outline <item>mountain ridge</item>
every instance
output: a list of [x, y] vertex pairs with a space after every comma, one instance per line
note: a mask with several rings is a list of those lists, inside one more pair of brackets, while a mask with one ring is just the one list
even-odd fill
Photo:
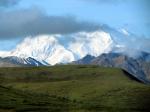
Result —
[[[85, 56], [84, 58], [77, 61], [72, 62], [72, 64], [79, 64], [86, 65], [87, 63], [91, 65], [98, 65], [106, 67], [114, 67], [121, 68], [140, 80], [145, 83], [150, 83], [150, 61], [147, 61], [147, 57], [146, 59], [145, 56], [146, 53], [148, 58], [150, 55], [150, 54], [143, 52], [142, 53], [140, 56], [135, 58], [131, 57], [128, 56], [120, 53], [107, 53], [106, 55], [106, 53], [92, 59], [90, 56]], [[88, 62], [85, 63], [84, 59], [90, 57]]]
[[44, 65], [33, 58], [30, 57], [26, 58], [22, 58], [14, 56], [11, 56], [7, 57], [2, 57], [4, 58], [0, 57], [0, 67], [14, 67], [29, 66], [42, 66]]
[[[142, 48], [140, 43], [136, 43], [139, 45], [131, 46], [131, 44], [136, 42], [137, 39], [140, 39], [135, 35], [129, 32], [124, 29], [118, 30], [104, 26], [100, 29], [95, 31], [89, 32], [79, 32], [71, 34], [64, 35], [58, 34], [52, 35], [54, 34], [48, 35], [49, 34], [35, 36], [31, 36], [27, 37], [20, 43], [16, 46], [16, 48], [9, 51], [0, 51], [0, 57], [17, 56], [15, 57], [26, 58], [31, 57], [35, 59], [45, 65], [53, 65], [61, 63], [68, 63], [81, 59], [87, 55], [91, 55], [96, 57], [104, 53], [115, 52], [127, 54], [127, 55], [135, 57], [138, 53], [142, 51], [140, 48]], [[144, 51], [145, 49], [146, 51], [148, 47], [146, 43]], [[140, 41], [144, 41], [148, 42], [146, 40], [142, 40]]]

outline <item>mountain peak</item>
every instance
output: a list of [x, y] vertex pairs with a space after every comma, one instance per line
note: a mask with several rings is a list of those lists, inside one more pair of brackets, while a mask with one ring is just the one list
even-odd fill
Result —
[[[12, 51], [0, 53], [4, 56], [14, 56], [18, 57], [25, 58], [31, 57], [39, 61], [44, 64], [45, 64], [45, 62], [51, 65], [54, 65], [60, 63], [68, 63], [82, 58], [88, 54], [94, 56], [99, 56], [100, 54], [109, 52], [113, 49], [112, 48], [113, 41], [111, 37], [108, 33], [101, 31], [96, 31], [92, 32], [80, 32], [72, 34], [64, 35], [41, 35], [33, 37], [28, 37], [23, 40], [19, 45], [17, 45], [16, 49], [13, 49]], [[65, 43], [60, 42], [65, 38], [70, 38], [70, 41], [66, 41]]]
[[[98, 30], [91, 32], [79, 32], [71, 34], [61, 35], [42, 35], [31, 37], [31, 36], [26, 38], [19, 44], [18, 44], [16, 48], [8, 52], [0, 52], [0, 56], [2, 57], [13, 56], [24, 58], [32, 57], [33, 58], [46, 65], [53, 65], [61, 63], [67, 63], [78, 60], [84, 57], [89, 54], [89, 55], [97, 57], [98, 56], [104, 53], [109, 53], [114, 51], [129, 55], [133, 55], [133, 57], [138, 54], [137, 53], [137, 49], [133, 50], [132, 46], [128, 45], [129, 43], [133, 43], [131, 37], [131, 35], [126, 35], [122, 32], [120, 32], [114, 29], [109, 28], [105, 28], [100, 30]], [[128, 40], [129, 38], [129, 42], [128, 44]]]

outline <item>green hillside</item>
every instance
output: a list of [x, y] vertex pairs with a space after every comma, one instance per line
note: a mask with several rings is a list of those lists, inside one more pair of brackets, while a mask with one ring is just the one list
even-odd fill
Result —
[[64, 65], [60, 66], [49, 67], [21, 68], [0, 68], [0, 112], [61, 112], [150, 112], [150, 86], [141, 83], [136, 80], [123, 70], [115, 68], [107, 68], [95, 66], [71, 65]]

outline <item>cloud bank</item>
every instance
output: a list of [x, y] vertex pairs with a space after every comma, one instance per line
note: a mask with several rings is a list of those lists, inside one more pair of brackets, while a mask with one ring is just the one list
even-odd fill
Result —
[[29, 35], [48, 34], [65, 34], [72, 33], [80, 31], [90, 31], [98, 29], [99, 26], [95, 24], [87, 22], [83, 22], [79, 21], [75, 18], [71, 16], [50, 16], [43, 12], [37, 8], [32, 8], [28, 9], [23, 9], [7, 12], [6, 11], [0, 12], [0, 39], [6, 39], [20, 37], [24, 37]]

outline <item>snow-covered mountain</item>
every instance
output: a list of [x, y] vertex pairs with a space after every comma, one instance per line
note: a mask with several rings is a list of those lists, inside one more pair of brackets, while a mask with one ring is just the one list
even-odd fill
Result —
[[[17, 45], [16, 49], [13, 50], [8, 52], [0, 52], [0, 57], [14, 56], [22, 58], [26, 58], [31, 57], [35, 59], [43, 64], [47, 64], [54, 65], [58, 63], [66, 63], [74, 61], [80, 59], [88, 54], [95, 56], [98, 56], [103, 53], [106, 53], [112, 50], [113, 42], [109, 34], [105, 32], [100, 31], [96, 31], [94, 32], [88, 32], [90, 33], [85, 32], [75, 33], [77, 34], [66, 35], [66, 37], [61, 35], [42, 35], [34, 37], [28, 37], [23, 40], [19, 45]], [[70, 38], [69, 41], [65, 42], [65, 44], [62, 43], [64, 42], [60, 41], [66, 38]]]
[[140, 47], [141, 48], [147, 50], [150, 48], [150, 45], [147, 40], [143, 38], [142, 42], [146, 43], [143, 45], [137, 42], [138, 37], [129, 32], [124, 29], [118, 30], [112, 29], [106, 26], [105, 25], [102, 29], [91, 32], [80, 32], [71, 34], [61, 35], [60, 34], [56, 35], [43, 35], [26, 37], [21, 43], [17, 45], [15, 49], [12, 50], [7, 52], [5, 51], [0, 51], [0, 57], [16, 56], [17, 57], [26, 59], [26, 58], [30, 57], [38, 61], [44, 65], [54, 65], [60, 63], [67, 63], [78, 60], [86, 56], [87, 55], [95, 56], [96, 57], [104, 53], [114, 52], [125, 53], [131, 56], [133, 56], [137, 55], [139, 51], [141, 51]]
[[19, 44], [15, 50], [11, 51], [11, 55], [19, 57], [31, 57], [45, 64], [45, 62], [50, 64], [53, 65], [57, 63], [64, 63], [69, 62], [74, 60], [74, 57], [72, 53], [61, 45], [56, 38], [57, 38], [57, 35], [51, 36], [47, 35], [43, 35], [43, 36], [34, 37], [34, 38], [29, 37], [25, 39], [22, 43]]
[[12, 67], [27, 66], [42, 66], [43, 64], [34, 59], [30, 57], [26, 58], [22, 58], [14, 56], [8, 56], [10, 57], [5, 57], [1, 58], [0, 56], [0, 67]]

